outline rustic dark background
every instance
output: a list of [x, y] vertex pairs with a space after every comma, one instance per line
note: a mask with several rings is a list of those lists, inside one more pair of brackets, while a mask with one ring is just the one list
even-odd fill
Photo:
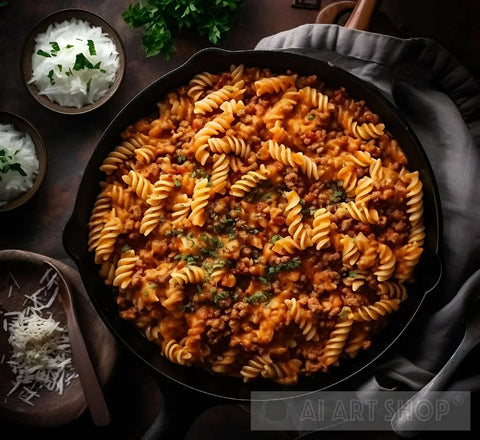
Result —
[[[128, 0], [99, 1], [95, 0], [10, 0], [8, 5], [0, 8], [0, 110], [17, 113], [31, 122], [44, 138], [48, 152], [48, 170], [44, 184], [34, 198], [24, 206], [14, 211], [0, 214], [0, 249], [23, 249], [44, 254], [69, 264], [73, 264], [63, 249], [61, 238], [63, 227], [70, 216], [83, 170], [103, 131], [123, 106], [141, 90], [164, 73], [181, 64], [199, 49], [210, 46], [209, 42], [190, 33], [183, 34], [177, 43], [177, 53], [168, 61], [160, 56], [146, 58], [140, 46], [141, 31], [129, 29], [120, 15], [132, 1]], [[52, 12], [71, 7], [87, 9], [101, 15], [114, 26], [122, 38], [127, 50], [127, 71], [120, 89], [111, 101], [92, 113], [76, 116], [67, 116], [54, 113], [44, 108], [31, 97], [22, 81], [20, 70], [20, 55], [22, 46], [32, 26]], [[370, 31], [405, 37], [423, 37], [432, 38], [456, 56], [476, 77], [480, 77], [480, 2], [476, 0], [380, 0], [371, 22]], [[0, 439], [10, 429], [16, 429], [15, 438], [76, 438], [137, 440], [155, 417], [161, 402], [159, 379], [134, 357], [120, 350], [118, 366], [106, 390], [107, 399], [112, 410], [113, 420], [109, 427], [101, 429], [94, 427], [87, 412], [70, 426], [42, 431], [12, 425], [0, 420]], [[307, 23], [314, 23], [319, 10], [293, 9], [291, 0], [246, 0], [245, 5], [236, 16], [230, 33], [220, 46], [227, 49], [252, 49], [260, 38]], [[232, 439], [243, 438], [293, 438], [285, 433], [270, 435], [249, 433], [248, 408], [230, 407], [222, 412], [215, 411], [192, 431], [190, 438], [222, 438], [226, 435]], [[398, 438], [392, 433], [369, 433], [365, 438], [383, 439]], [[422, 438], [462, 438], [442, 433]], [[343, 438], [359, 438], [360, 433], [342, 433]], [[322, 439], [338, 438], [335, 433], [322, 433]], [[339, 17], [339, 23], [343, 25], [347, 16]], [[177, 394], [178, 399], [190, 399], [183, 395]], [[333, 1], [323, 0], [322, 7]], [[461, 436], [474, 438], [472, 433]], [[228, 420], [228, 425], [221, 424], [222, 420]]]

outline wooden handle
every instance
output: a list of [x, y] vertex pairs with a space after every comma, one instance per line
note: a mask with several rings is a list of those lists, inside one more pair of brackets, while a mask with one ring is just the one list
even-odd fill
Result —
[[375, 8], [376, 0], [358, 0], [357, 4], [351, 14], [344, 27], [349, 28], [361, 30], [367, 30], [369, 26], [372, 14]]

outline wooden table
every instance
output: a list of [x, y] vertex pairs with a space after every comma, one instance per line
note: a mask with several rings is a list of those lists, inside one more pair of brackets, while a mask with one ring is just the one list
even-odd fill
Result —
[[[62, 230], [71, 213], [82, 173], [104, 129], [125, 104], [146, 86], [163, 74], [178, 66], [198, 50], [210, 46], [209, 41], [185, 33], [177, 43], [177, 53], [167, 61], [161, 56], [146, 58], [140, 45], [141, 30], [131, 30], [122, 19], [121, 13], [133, 1], [127, 0], [104, 1], [90, 0], [57, 0], [41, 1], [11, 0], [8, 6], [0, 8], [0, 110], [18, 113], [35, 125], [44, 139], [48, 152], [48, 170], [44, 184], [32, 200], [17, 210], [0, 214], [0, 249], [23, 249], [47, 255], [73, 265], [62, 246]], [[108, 103], [92, 113], [78, 116], [67, 116], [54, 113], [44, 108], [31, 97], [22, 81], [20, 70], [20, 54], [23, 43], [33, 25], [52, 12], [69, 7], [88, 9], [104, 17], [116, 28], [124, 42], [127, 52], [127, 69], [125, 78], [116, 96]], [[111, 408], [113, 420], [110, 426], [100, 429], [93, 425], [87, 412], [71, 425], [41, 432], [40, 439], [48, 435], [51, 440], [67, 438], [85, 438], [94, 439], [117, 438], [121, 440], [139, 439], [154, 418], [161, 404], [161, 392], [158, 378], [136, 358], [121, 350], [118, 367], [106, 389], [107, 400]], [[219, 47], [229, 49], [252, 49], [260, 38], [306, 23], [314, 23], [319, 11], [291, 8], [292, 0], [246, 0], [245, 5], [236, 16], [232, 31]], [[271, 437], [259, 433], [248, 435], [249, 415], [238, 408], [223, 417], [236, 417], [231, 422], [232, 432], [228, 434], [230, 438], [293, 438], [278, 433]], [[21, 427], [13, 427], [1, 421], [0, 438], [9, 427], [16, 429], [16, 439], [38, 437], [38, 432]], [[336, 438], [330, 434], [322, 438]], [[344, 437], [353, 437], [345, 433]]]

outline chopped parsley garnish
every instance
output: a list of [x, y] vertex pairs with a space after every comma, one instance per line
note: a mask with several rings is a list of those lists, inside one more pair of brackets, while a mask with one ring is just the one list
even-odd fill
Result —
[[230, 296], [230, 292], [228, 291], [217, 291], [214, 289], [213, 288], [211, 292], [213, 295], [213, 303], [214, 301], [215, 305], [218, 305], [220, 301], [228, 299]]
[[307, 115], [307, 119], [310, 121], [314, 119], [315, 119], [315, 115], [311, 113]]
[[70, 44], [64, 47], [68, 48], [66, 49], [71, 48], [75, 46]]
[[273, 266], [267, 265], [265, 268], [265, 274], [263, 277], [259, 277], [259, 279], [262, 283], [267, 284], [271, 283], [276, 275], [281, 271], [289, 271], [297, 269], [301, 266], [301, 261], [299, 257], [296, 257], [291, 260], [287, 262], [278, 264]]
[[222, 241], [216, 236], [212, 236], [206, 233], [201, 233], [200, 237], [204, 242], [209, 250], [210, 249], [216, 250], [223, 247], [224, 245]]
[[62, 70], [63, 66], [60, 64], [58, 64], [57, 67], [60, 72], [62, 72]]
[[192, 173], [192, 177], [197, 178], [205, 178], [209, 179], [210, 177], [205, 170], [199, 169], [201, 168], [196, 168]]
[[234, 232], [234, 229], [236, 224], [236, 220], [231, 218], [224, 218], [218, 223], [213, 226], [213, 231], [217, 234], [230, 234]]
[[92, 79], [91, 77], [86, 84], [86, 89], [87, 93], [89, 93]]
[[53, 51], [57, 51], [56, 52], [60, 51], [60, 48], [57, 42], [52, 42], [48, 43], [52, 46]]
[[165, 235], [165, 236], [170, 237], [175, 236], [173, 237], [180, 236], [185, 236], [185, 231], [182, 229], [173, 229], [171, 230], [166, 232]]
[[247, 232], [250, 234], [254, 235], [259, 233], [260, 232], [259, 229], [255, 228], [249, 228], [248, 227]]
[[47, 75], [50, 81], [50, 84], [53, 85], [55, 84], [55, 81], [53, 77], [54, 73], [53, 69], [49, 71], [48, 75]]
[[96, 63], [98, 64], [93, 65], [86, 57], [83, 53], [80, 53], [76, 55], [75, 63], [73, 67], [73, 70], [77, 71], [82, 70], [86, 68], [91, 69], [99, 69], [101, 64], [101, 62]]
[[182, 186], [182, 181], [178, 179], [175, 179], [174, 182], [175, 187], [179, 188], [180, 187]]
[[356, 273], [355, 271], [349, 271], [348, 276], [350, 278], [355, 278], [357, 274]]
[[199, 266], [201, 265], [201, 260], [204, 258], [200, 255], [184, 254], [178, 254], [173, 258], [176, 260], [181, 260], [186, 261], [188, 265], [192, 265]]
[[278, 234], [277, 234], [273, 236], [272, 236], [270, 240], [271, 243], [275, 243], [282, 238], [282, 236]]
[[151, 290], [154, 290], [158, 287], [157, 284], [153, 283], [149, 283], [148, 286]]
[[[9, 171], [13, 171], [18, 172], [22, 177], [27, 175], [22, 168], [20, 163], [14, 161], [14, 156], [18, 153], [18, 149], [13, 155], [7, 155], [5, 149], [0, 149], [0, 172], [5, 174]], [[1, 176], [0, 177], [0, 181], [2, 181]]]
[[183, 313], [192, 312], [196, 311], [194, 305], [190, 302], [189, 302], [184, 305], [182, 305], [181, 309]]
[[50, 57], [52, 56], [48, 53], [40, 49], [40, 50], [37, 51], [37, 54], [44, 57]]
[[182, 164], [188, 159], [184, 156], [182, 155], [177, 157], [177, 162], [180, 164]]
[[270, 298], [269, 297], [266, 293], [261, 291], [257, 291], [251, 296], [246, 298], [245, 301], [248, 304], [257, 304], [257, 303], [266, 301]]
[[122, 252], [123, 253], [128, 251], [132, 249], [129, 245], [124, 245], [121, 250]]
[[87, 40], [87, 44], [89, 49], [89, 53], [92, 57], [93, 56], [97, 54], [96, 52], [95, 45], [93, 40]]

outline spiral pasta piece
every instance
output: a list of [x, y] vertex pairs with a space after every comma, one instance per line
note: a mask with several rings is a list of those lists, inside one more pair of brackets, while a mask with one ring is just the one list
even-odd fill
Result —
[[362, 167], [368, 167], [372, 163], [372, 159], [370, 153], [365, 151], [357, 150], [359, 151], [354, 151], [356, 152], [352, 154], [348, 154], [345, 158], [345, 162], [352, 162], [354, 165]]
[[225, 153], [220, 155], [214, 155], [213, 160], [213, 165], [211, 178], [212, 190], [216, 193], [224, 194], [228, 179], [229, 167], [230, 169], [228, 157]]
[[380, 124], [366, 123], [359, 125], [357, 121], [354, 120], [352, 115], [347, 113], [342, 117], [341, 121], [344, 128], [352, 135], [359, 139], [366, 140], [375, 139], [379, 137], [384, 134], [385, 125], [381, 123]]
[[203, 282], [205, 278], [206, 274], [205, 270], [203, 268], [196, 266], [185, 266], [185, 267], [175, 272], [171, 272], [170, 285], [179, 284], [181, 285], [190, 283], [193, 284], [198, 284]]
[[146, 202], [153, 190], [153, 184], [144, 177], [133, 170], [132, 170], [126, 175], [122, 176], [122, 180], [128, 185], [132, 188], [132, 190], [136, 193], [138, 197]]
[[412, 228], [416, 226], [421, 222], [424, 210], [423, 207], [423, 196], [422, 183], [419, 178], [419, 173], [420, 172], [416, 171], [405, 176], [409, 179], [409, 183], [407, 189], [407, 213], [411, 215], [409, 215], [409, 220]]
[[162, 354], [168, 359], [172, 362], [182, 365], [186, 365], [192, 356], [185, 347], [179, 344], [174, 340], [171, 340], [167, 342], [162, 342]]
[[208, 185], [208, 181], [207, 177], [197, 181], [195, 185], [192, 199], [191, 208], [191, 212], [188, 217], [192, 224], [198, 226], [203, 226], [206, 220], [205, 215], [205, 209], [208, 204], [208, 201], [210, 197], [210, 189]]
[[324, 208], [319, 208], [321, 209], [316, 210], [314, 215], [312, 235], [312, 241], [316, 246], [317, 250], [327, 247], [330, 242], [329, 234], [330, 232], [330, 226], [331, 222], [330, 219], [331, 214]]
[[171, 219], [173, 227], [178, 227], [183, 221], [183, 220], [187, 218], [190, 211], [191, 201], [185, 193], [177, 197], [176, 202], [173, 206], [173, 210]]
[[216, 136], [221, 133], [225, 133], [229, 128], [234, 119], [234, 115], [230, 113], [223, 113], [205, 124], [204, 127], [197, 132], [194, 138], [193, 145], [193, 149], [195, 153], [195, 159], [204, 166], [209, 156], [208, 147], [208, 141], [211, 137]]
[[108, 155], [99, 169], [104, 172], [108, 175], [112, 173], [117, 170], [119, 165], [126, 162], [129, 158], [135, 155], [135, 150], [142, 147], [148, 139], [145, 135], [139, 134], [129, 139], [124, 141], [111, 152]]
[[346, 203], [342, 203], [341, 207], [345, 208], [353, 219], [361, 222], [367, 224], [374, 224], [378, 223], [379, 219], [378, 211], [374, 209], [369, 209], [365, 206], [358, 207], [355, 202], [350, 202]]
[[210, 149], [213, 153], [221, 154], [223, 153], [227, 154], [232, 153], [243, 158], [249, 157], [250, 153], [250, 148], [243, 139], [235, 136], [226, 136], [222, 138], [212, 138], [208, 139], [208, 145]]
[[357, 183], [357, 176], [355, 171], [355, 167], [353, 164], [349, 164], [344, 167], [340, 169], [337, 175], [338, 180], [342, 181], [342, 186], [345, 192], [348, 197], [354, 197]]
[[384, 177], [384, 172], [381, 159], [373, 159], [372, 157], [369, 169], [369, 173], [371, 178], [375, 181], [381, 181]]
[[300, 203], [300, 198], [296, 191], [292, 190], [286, 196], [288, 203], [285, 209], [286, 217], [286, 223], [288, 227], [288, 231], [295, 241], [300, 246], [300, 250], [312, 245], [312, 241], [308, 230], [302, 222], [302, 207]]
[[378, 287], [381, 294], [390, 297], [388, 298], [399, 299], [400, 301], [404, 301], [407, 299], [408, 295], [406, 287], [401, 283], [393, 281], [388, 281], [381, 283], [379, 283]]
[[274, 246], [272, 248], [273, 251], [278, 254], [283, 255], [293, 254], [296, 251], [301, 249], [300, 245], [290, 236], [282, 238], [275, 242]]
[[320, 112], [325, 113], [333, 111], [335, 107], [331, 102], [330, 104], [327, 96], [323, 94], [318, 90], [309, 86], [299, 89], [299, 91], [303, 99], [310, 103], [313, 107], [317, 107]]
[[187, 93], [189, 97], [193, 98], [194, 102], [198, 100], [208, 87], [211, 87], [217, 79], [217, 75], [212, 74], [207, 72], [203, 72], [198, 74], [190, 81], [189, 86]]
[[126, 289], [131, 282], [134, 270], [136, 263], [139, 259], [134, 250], [131, 249], [123, 253], [117, 264], [113, 281], [113, 286], [116, 286], [122, 289]]
[[253, 188], [257, 186], [259, 182], [268, 178], [269, 173], [264, 164], [261, 164], [259, 169], [256, 171], [250, 171], [240, 179], [235, 182], [231, 187], [230, 194], [237, 197], [243, 197], [246, 193], [250, 192]]
[[174, 176], [169, 174], [161, 174], [158, 181], [154, 184], [148, 198], [146, 199], [147, 204], [153, 207], [161, 207], [164, 205], [175, 186], [174, 180]]
[[242, 89], [245, 81], [240, 81], [236, 84], [232, 85], [225, 85], [220, 89], [213, 92], [209, 94], [201, 100], [195, 102], [195, 106], [194, 111], [195, 114], [206, 114], [220, 107], [221, 104], [232, 99], [236, 99], [241, 96], [242, 96], [246, 89]]
[[270, 132], [272, 136], [272, 140], [276, 142], [280, 142], [287, 137], [287, 133], [285, 129], [283, 127], [281, 120], [276, 120], [273, 126], [269, 128], [269, 132]]
[[220, 109], [224, 112], [226, 113], [230, 113], [235, 115], [245, 108], [243, 101], [233, 99], [229, 101], [226, 101], [220, 105]]
[[350, 267], [354, 266], [359, 258], [360, 254], [359, 250], [355, 244], [354, 238], [345, 235], [340, 239], [340, 243], [341, 243], [343, 247], [342, 252], [342, 259], [343, 263]]
[[393, 274], [395, 270], [396, 258], [394, 254], [390, 248], [386, 245], [382, 243], [378, 243], [378, 249], [379, 253], [380, 263], [377, 269], [373, 274], [376, 275], [379, 282], [383, 282], [388, 280]]
[[349, 320], [352, 319], [355, 321], [368, 321], [377, 320], [380, 318], [392, 313], [394, 311], [398, 310], [400, 301], [399, 299], [388, 299], [375, 302], [373, 305], [356, 307], [349, 313], [348, 318]]
[[287, 306], [289, 313], [289, 317], [298, 325], [304, 336], [306, 341], [318, 341], [319, 338], [315, 324], [308, 311], [300, 307], [295, 298], [285, 300], [285, 305]]
[[331, 333], [327, 342], [323, 355], [323, 359], [326, 366], [331, 365], [338, 361], [340, 356], [344, 350], [345, 344], [353, 325], [354, 321], [353, 319], [349, 319], [337, 322], [334, 329]]
[[243, 79], [244, 70], [244, 66], [245, 65], [241, 64], [237, 66], [233, 65], [230, 66], [230, 72], [232, 81], [234, 84], [237, 83]]
[[267, 364], [261, 372], [261, 375], [265, 378], [269, 379], [281, 384], [288, 385], [294, 384], [298, 382], [298, 375], [302, 362], [298, 359], [290, 359], [286, 362], [272, 363], [271, 365]]
[[103, 261], [108, 260], [113, 253], [115, 244], [118, 236], [123, 231], [123, 225], [121, 219], [116, 216], [115, 208], [111, 210], [110, 216], [104, 227], [101, 232], [97, 245], [95, 249], [95, 261], [98, 265]]
[[365, 176], [359, 180], [357, 186], [355, 190], [355, 203], [357, 207], [361, 207], [365, 205], [368, 201], [370, 199], [370, 195], [374, 187], [374, 181], [369, 177]]
[[108, 193], [107, 193], [111, 199], [112, 203], [119, 207], [127, 209], [130, 206], [131, 200], [130, 192], [125, 189], [125, 188], [118, 184], [115, 184], [110, 186]]
[[98, 242], [106, 220], [108, 214], [112, 208], [112, 203], [111, 199], [109, 195], [110, 188], [107, 187], [97, 196], [92, 212], [88, 226], [89, 228], [88, 244], [88, 248], [89, 252], [93, 251], [98, 245]]
[[367, 339], [367, 332], [363, 329], [358, 330], [353, 334], [354, 330], [350, 332], [350, 335], [347, 341], [345, 348], [345, 352], [352, 358], [356, 357], [359, 352], [364, 348], [365, 343]]
[[277, 93], [281, 91], [284, 91], [291, 87], [294, 87], [298, 75], [289, 76], [285, 75], [280, 75], [278, 76], [265, 78], [255, 81], [254, 86], [257, 96], [260, 96], [266, 93]]
[[155, 206], [150, 206], [145, 212], [142, 218], [140, 228], [140, 233], [147, 236], [159, 225], [162, 219], [163, 213], [164, 215], [163, 207], [159, 205]]
[[243, 378], [243, 381], [246, 382], [259, 376], [264, 369], [267, 365], [271, 365], [273, 362], [269, 355], [256, 355], [249, 360], [247, 364], [242, 367], [240, 374]]
[[272, 140], [262, 143], [262, 146], [266, 147], [271, 157], [287, 166], [297, 167], [303, 164], [303, 159], [298, 153], [294, 153], [291, 149], [282, 144], [279, 144]]
[[219, 373], [225, 373], [229, 372], [229, 367], [235, 363], [238, 354], [240, 350], [236, 348], [230, 348], [222, 353], [222, 355], [215, 360], [212, 365], [212, 371]]

